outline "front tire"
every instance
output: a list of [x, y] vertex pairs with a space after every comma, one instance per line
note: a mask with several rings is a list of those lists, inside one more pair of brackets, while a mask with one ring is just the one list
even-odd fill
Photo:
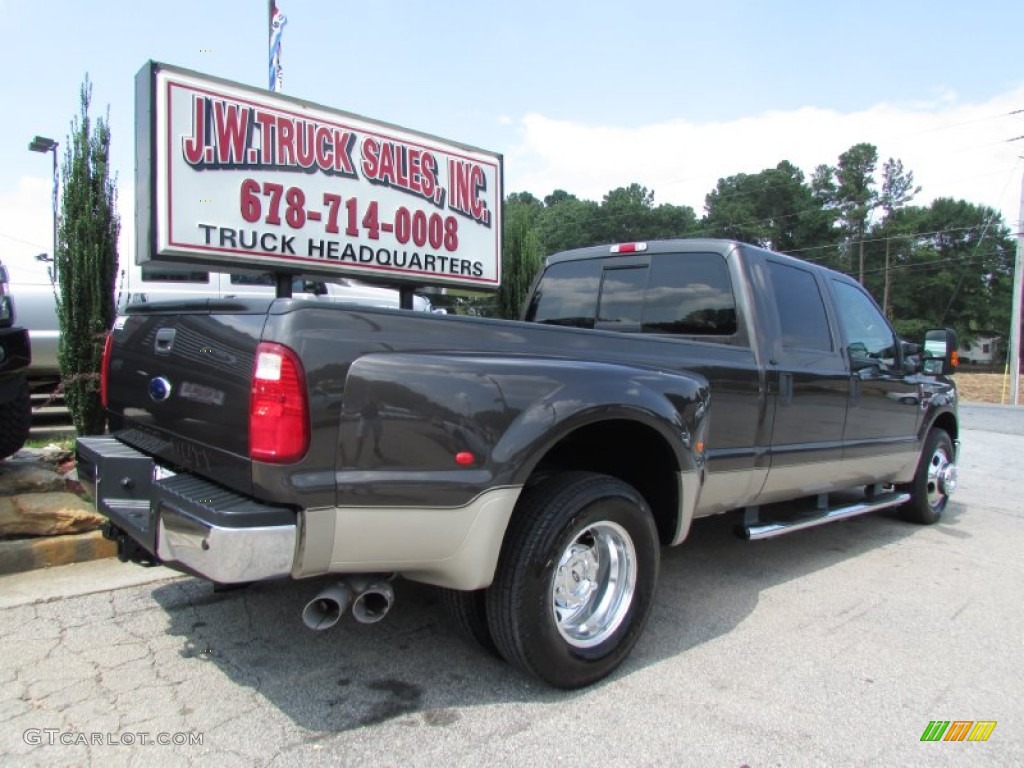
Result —
[[495, 579], [487, 594], [487, 613], [491, 636], [499, 652], [512, 664], [554, 686], [571, 690], [605, 678], [626, 658], [640, 636], [651, 609], [659, 562], [659, 541], [653, 517], [644, 499], [629, 485], [613, 477], [585, 472], [556, 473], [523, 492], [501, 552]]
[[920, 524], [934, 524], [939, 520], [948, 503], [950, 494], [955, 490], [957, 479], [957, 468], [955, 462], [955, 450], [949, 434], [944, 430], [933, 428], [927, 435], [924, 448], [913, 482], [905, 488], [911, 492], [911, 500], [901, 508], [901, 514], [906, 520]]

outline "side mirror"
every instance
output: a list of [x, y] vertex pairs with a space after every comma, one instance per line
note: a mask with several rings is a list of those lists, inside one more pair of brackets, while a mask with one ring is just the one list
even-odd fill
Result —
[[927, 374], [938, 375], [949, 375], [955, 373], [959, 363], [957, 335], [954, 330], [948, 329], [931, 329], [925, 332], [922, 360], [922, 371]]

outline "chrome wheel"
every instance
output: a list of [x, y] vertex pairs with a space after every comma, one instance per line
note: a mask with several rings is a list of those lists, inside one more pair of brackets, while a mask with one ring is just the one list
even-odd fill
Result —
[[957, 482], [957, 468], [944, 444], [939, 444], [930, 458], [927, 474], [927, 502], [932, 509], [941, 510], [945, 505], [949, 496], [954, 492]]
[[575, 689], [604, 678], [625, 659], [641, 634], [652, 607], [659, 562], [659, 540], [654, 518], [643, 497], [633, 487], [614, 477], [583, 471], [557, 471], [526, 487], [509, 524], [495, 576], [485, 598], [489, 632], [499, 653], [512, 664], [558, 688]]
[[948, 432], [938, 428], [932, 428], [927, 435], [913, 482], [900, 487], [903, 491], [910, 491], [911, 500], [901, 508], [901, 514], [907, 520], [921, 524], [934, 524], [940, 519], [957, 484], [956, 448]]
[[632, 539], [623, 527], [614, 522], [604, 521], [590, 525], [577, 534], [562, 553], [553, 574], [551, 591], [552, 607], [558, 632], [571, 645], [578, 648], [590, 648], [603, 642], [619, 628], [632, 603], [637, 577], [636, 553]]

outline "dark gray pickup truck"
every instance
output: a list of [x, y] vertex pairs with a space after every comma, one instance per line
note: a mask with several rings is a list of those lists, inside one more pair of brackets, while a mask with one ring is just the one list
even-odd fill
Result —
[[865, 289], [844, 275], [734, 241], [686, 240], [593, 247], [548, 257], [521, 323], [293, 300], [219, 300], [134, 307], [118, 318], [106, 345], [102, 383], [112, 434], [78, 440], [79, 475], [94, 484], [95, 497], [123, 559], [169, 566], [222, 584], [339, 574], [340, 582], [309, 601], [303, 617], [310, 627], [330, 627], [350, 604], [357, 619], [375, 622], [389, 609], [395, 575], [444, 587], [444, 601], [468, 636], [556, 687], [575, 688], [603, 678], [623, 660], [637, 640], [652, 605], [661, 546], [681, 544], [697, 517], [736, 511], [741, 534], [754, 540], [890, 506], [919, 524], [938, 520], [955, 485], [958, 432], [953, 331], [929, 331], [921, 346], [899, 340]]

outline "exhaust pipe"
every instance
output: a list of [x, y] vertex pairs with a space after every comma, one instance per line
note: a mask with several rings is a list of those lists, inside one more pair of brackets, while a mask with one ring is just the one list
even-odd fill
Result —
[[376, 574], [351, 576], [323, 590], [306, 605], [302, 614], [303, 623], [312, 630], [325, 630], [331, 628], [339, 621], [342, 615], [350, 606], [355, 619], [361, 623], [368, 624], [376, 623], [386, 616], [394, 600], [394, 591], [386, 575]]
[[368, 585], [358, 593], [352, 605], [352, 612], [355, 619], [361, 623], [368, 624], [376, 623], [385, 617], [389, 611], [394, 599], [394, 593], [391, 584], [386, 581], [379, 581]]
[[342, 614], [348, 607], [352, 600], [352, 591], [346, 582], [340, 582], [323, 590], [306, 605], [302, 614], [302, 620], [308, 628], [320, 631], [333, 627], [340, 619]]

